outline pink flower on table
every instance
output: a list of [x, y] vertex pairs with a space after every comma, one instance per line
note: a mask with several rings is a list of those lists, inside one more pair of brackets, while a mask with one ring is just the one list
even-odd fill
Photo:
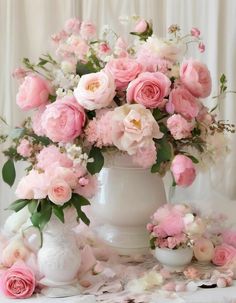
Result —
[[110, 60], [107, 64], [106, 63], [105, 70], [111, 73], [115, 80], [116, 88], [119, 90], [124, 90], [128, 86], [129, 82], [136, 78], [138, 74], [142, 71], [142, 67], [141, 66], [136, 60], [128, 58], [118, 58]]
[[41, 105], [33, 116], [32, 119], [32, 127], [35, 134], [39, 136], [44, 136], [44, 131], [42, 127], [42, 116], [46, 108], [47, 107], [43, 105], [42, 107]]
[[149, 146], [142, 148], [142, 147], [138, 149], [136, 153], [132, 156], [132, 159], [133, 163], [138, 164], [140, 167], [145, 168], [149, 168], [154, 164], [155, 164], [157, 156], [157, 151], [154, 142], [152, 141]]
[[74, 95], [78, 103], [85, 109], [90, 110], [100, 109], [107, 106], [112, 102], [115, 95], [115, 83], [113, 77], [108, 73], [104, 71], [99, 71], [101, 72], [87, 74], [82, 76], [77, 87], [74, 92]]
[[71, 188], [67, 182], [66, 182], [62, 179], [53, 179], [50, 184], [48, 191], [48, 198], [54, 203], [58, 205], [62, 205], [70, 200], [72, 196], [72, 192]]
[[182, 82], [185, 86], [195, 97], [199, 97], [204, 98], [209, 96], [211, 92], [212, 84], [210, 73], [206, 65], [196, 60], [191, 59], [183, 62], [180, 68], [180, 78]]
[[148, 108], [156, 108], [160, 106], [165, 96], [167, 96], [169, 92], [171, 83], [168, 77], [163, 74], [159, 72], [152, 73], [148, 72], [144, 72], [139, 75], [136, 79], [131, 81], [128, 86], [127, 91], [127, 99], [128, 103], [135, 102], [143, 105]]
[[80, 31], [80, 35], [81, 35], [83, 39], [88, 40], [89, 40], [95, 36], [96, 34], [96, 28], [94, 24], [90, 22], [82, 22], [81, 24]]
[[144, 33], [147, 29], [148, 25], [146, 21], [144, 19], [140, 19], [136, 24], [134, 30], [134, 32], [140, 33], [140, 34]]
[[198, 38], [199, 37], [201, 33], [199, 29], [194, 27], [191, 29], [191, 35], [194, 37]]
[[25, 247], [24, 242], [20, 239], [11, 239], [10, 241], [2, 251], [1, 256], [1, 263], [6, 267], [10, 267], [15, 263], [18, 261], [22, 260], [22, 261], [26, 260], [29, 256], [29, 250]]
[[173, 249], [178, 246], [179, 243], [178, 242], [175, 237], [168, 237], [167, 239], [168, 247], [169, 249]]
[[166, 204], [162, 207], [158, 208], [156, 212], [152, 215], [153, 219], [156, 223], [159, 223], [166, 219], [172, 212], [171, 204]]
[[198, 238], [194, 243], [193, 249], [195, 258], [199, 261], [202, 262], [207, 262], [211, 261], [214, 255], [214, 247], [212, 241], [209, 240], [204, 238]]
[[196, 175], [196, 171], [193, 164], [192, 160], [186, 156], [182, 155], [176, 155], [172, 162], [171, 167], [172, 168], [170, 168], [175, 180], [176, 184], [180, 186], [186, 187], [192, 184], [195, 179]]
[[160, 225], [159, 225], [168, 236], [174, 236], [179, 234], [183, 232], [184, 230], [184, 223], [183, 218], [180, 214], [176, 213], [172, 213], [174, 214], [171, 214], [167, 217], [166, 217], [164, 221], [161, 222]]
[[20, 264], [16, 264], [2, 274], [0, 281], [0, 286], [2, 290], [2, 291], [6, 297], [14, 299], [25, 299], [31, 297], [35, 289], [36, 283], [34, 274], [31, 269], [24, 264]]
[[[98, 188], [98, 184], [97, 177], [95, 176], [87, 175], [87, 176], [82, 178], [83, 180], [83, 182], [81, 185], [81, 180], [80, 178], [79, 183], [78, 185], [74, 191], [74, 192], [79, 194], [89, 199], [93, 197], [96, 193]], [[85, 180], [83, 179], [88, 179], [87, 180], [86, 184], [83, 185], [83, 184]]]
[[223, 232], [222, 235], [223, 242], [236, 248], [236, 230], [227, 230]]
[[191, 131], [192, 131], [194, 127], [193, 123], [189, 122], [179, 114], [174, 114], [174, 115], [167, 119], [167, 126], [171, 133], [174, 138], [174, 139], [178, 140], [192, 136], [191, 135]]
[[53, 104], [47, 105], [46, 109], [43, 114], [41, 119], [42, 121], [42, 126], [47, 137], [51, 139], [54, 142], [70, 142], [81, 134], [83, 127], [85, 123], [85, 115], [84, 110], [76, 101], [73, 97], [65, 97], [61, 99], [57, 99]]
[[118, 149], [126, 152], [130, 155], [134, 155], [140, 147], [144, 148], [149, 146], [154, 138], [162, 138], [163, 135], [160, 130], [158, 124], [155, 120], [150, 110], [146, 109], [143, 105], [137, 104], [125, 104], [125, 105], [118, 107], [113, 111], [112, 122], [112, 139], [113, 143]]
[[45, 147], [37, 154], [37, 167], [45, 171], [50, 169], [55, 166], [65, 167], [69, 168], [73, 166], [73, 164], [72, 160], [69, 159], [65, 153], [60, 152], [60, 149], [57, 147], [53, 145], [49, 145], [51, 146]]
[[153, 231], [152, 231], [154, 235], [155, 236], [159, 238], [165, 238], [167, 235], [165, 231], [158, 225], [157, 225], [153, 227]]
[[174, 109], [175, 112], [180, 114], [186, 118], [186, 119], [190, 119], [195, 118], [198, 114], [200, 106], [197, 99], [186, 89], [183, 87], [179, 87], [174, 89], [173, 89], [170, 94], [169, 101], [173, 105]]
[[232, 246], [222, 243], [224, 244], [215, 247], [214, 255], [212, 259], [212, 261], [215, 265], [219, 266], [223, 266], [229, 264], [236, 256], [236, 249]]
[[202, 53], [205, 51], [205, 44], [201, 42], [200, 42], [198, 46], [199, 51]]
[[42, 105], [46, 104], [48, 102], [48, 98], [51, 91], [51, 89], [47, 80], [40, 76], [31, 74], [33, 75], [30, 75], [26, 76], [24, 81], [19, 88], [19, 90], [16, 97], [16, 102], [19, 107], [24, 111], [26, 111], [37, 108]]
[[22, 139], [20, 142], [20, 143], [17, 148], [17, 153], [21, 155], [23, 157], [30, 157], [32, 153], [33, 150], [32, 147], [31, 143], [26, 139]]
[[76, 18], [72, 18], [68, 20], [65, 23], [64, 28], [66, 32], [66, 33], [71, 34], [79, 34], [80, 30], [81, 22]]

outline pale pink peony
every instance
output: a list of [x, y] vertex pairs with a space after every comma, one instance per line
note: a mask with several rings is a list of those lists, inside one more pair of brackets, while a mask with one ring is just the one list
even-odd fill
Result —
[[19, 88], [19, 90], [16, 97], [16, 102], [17, 104], [23, 111], [27, 111], [31, 109], [37, 108], [42, 105], [47, 103], [48, 102], [48, 98], [51, 90], [48, 81], [42, 77], [37, 75], [28, 75], [25, 79], [24, 81]]
[[56, 179], [60, 179], [66, 182], [72, 189], [77, 187], [78, 182], [78, 178], [76, 174], [72, 168], [68, 168], [64, 167], [55, 166], [53, 167], [49, 167], [51, 168], [46, 170], [46, 176], [49, 178], [47, 179], [52, 181]]
[[211, 92], [212, 82], [211, 78], [210, 73], [206, 65], [196, 60], [191, 59], [183, 62], [180, 68], [180, 77], [182, 82], [185, 86], [195, 97], [199, 97], [204, 98], [209, 96]]
[[186, 156], [182, 155], [176, 155], [172, 162], [171, 167], [172, 168], [170, 168], [174, 178], [177, 185], [184, 187], [186, 187], [192, 184], [195, 179], [196, 175], [196, 171], [193, 164], [192, 160]]
[[36, 284], [35, 277], [33, 271], [24, 264], [23, 263], [21, 264], [16, 264], [9, 269], [4, 272], [1, 276], [0, 283], [0, 287], [5, 296], [9, 298], [16, 299], [25, 299], [31, 297], [35, 289]]
[[141, 66], [136, 60], [128, 58], [118, 58], [110, 60], [107, 64], [106, 63], [105, 70], [111, 73], [115, 80], [116, 88], [119, 90], [124, 90], [128, 86], [129, 82], [136, 78], [138, 74], [142, 71], [142, 67]]
[[71, 34], [79, 34], [80, 30], [81, 22], [76, 18], [72, 18], [68, 20], [65, 23], [64, 28], [66, 32], [66, 33]]
[[140, 19], [136, 24], [134, 30], [134, 32], [142, 34], [143, 33], [147, 30], [148, 25], [146, 21], [144, 19]]
[[193, 249], [195, 258], [199, 261], [202, 262], [207, 262], [211, 261], [214, 255], [214, 246], [212, 242], [212, 241], [209, 240], [204, 238], [198, 238], [194, 243]]
[[[83, 182], [86, 185], [83, 185], [79, 184], [81, 183], [80, 180], [78, 185], [74, 191], [74, 192], [79, 194], [89, 199], [93, 197], [97, 191], [98, 189], [98, 183], [97, 178], [96, 176], [86, 175], [88, 176], [84, 177], [83, 178]], [[85, 181], [84, 179], [88, 179], [87, 180], [86, 184], [84, 182]]]
[[193, 123], [189, 122], [179, 114], [173, 114], [167, 121], [167, 126], [171, 133], [174, 138], [174, 139], [178, 140], [189, 137], [191, 136], [191, 132], [194, 127]]
[[52, 166], [53, 167], [56, 166], [65, 167], [69, 168], [73, 166], [73, 164], [72, 160], [69, 159], [65, 153], [60, 152], [60, 149], [57, 147], [53, 145], [49, 145], [51, 146], [45, 147], [43, 148], [37, 156], [37, 167], [43, 170], [50, 170]]
[[43, 114], [41, 119], [42, 121], [42, 126], [47, 137], [48, 137], [54, 142], [70, 142], [81, 134], [85, 121], [85, 114], [83, 109], [76, 101], [73, 97], [65, 97], [61, 99], [57, 99], [53, 104], [47, 105], [46, 109]]
[[5, 267], [9, 267], [13, 266], [13, 264], [20, 260], [22, 261], [26, 260], [29, 256], [29, 252], [27, 248], [25, 247], [24, 242], [20, 239], [12, 239], [8, 244], [3, 250], [1, 256], [1, 262]]
[[154, 137], [155, 138], [160, 139], [163, 135], [160, 130], [158, 124], [155, 120], [151, 112], [142, 105], [138, 104], [128, 104], [115, 108], [112, 118], [112, 139], [113, 143], [118, 149], [126, 152], [130, 155], [134, 155], [140, 148], [144, 148], [149, 147]]
[[161, 222], [172, 213], [173, 209], [172, 210], [172, 205], [167, 203], [165, 204], [163, 204], [165, 205], [157, 209], [155, 213], [154, 213], [152, 217], [155, 223], [159, 223]]
[[157, 151], [154, 142], [152, 141], [150, 145], [144, 148], [139, 148], [137, 152], [132, 157], [132, 159], [133, 163], [138, 164], [140, 167], [145, 168], [149, 168], [154, 164], [155, 164], [157, 156]]
[[112, 102], [115, 95], [115, 85], [113, 77], [108, 73], [104, 71], [99, 71], [101, 72], [87, 74], [82, 76], [77, 87], [74, 92], [74, 95], [78, 103], [84, 108], [88, 110], [92, 110], [99, 109], [106, 107]]
[[42, 116], [46, 108], [47, 107], [43, 105], [42, 107], [41, 105], [33, 116], [32, 119], [32, 127], [35, 134], [39, 136], [44, 136], [44, 131], [42, 127]]
[[83, 39], [88, 40], [92, 39], [96, 34], [96, 28], [94, 24], [90, 22], [82, 22], [81, 24], [80, 31], [80, 35], [81, 35]]
[[194, 37], [198, 38], [200, 35], [201, 34], [199, 29], [194, 27], [191, 29], [191, 35]]
[[180, 214], [176, 213], [173, 213], [166, 217], [165, 220], [160, 223], [160, 225], [159, 225], [168, 236], [174, 236], [179, 234], [183, 232], [184, 230], [184, 223], [183, 218]]
[[54, 203], [58, 205], [62, 205], [70, 200], [72, 196], [72, 192], [71, 188], [68, 183], [61, 179], [53, 179], [50, 184], [48, 191], [48, 198]]
[[225, 230], [222, 234], [222, 236], [223, 242], [236, 248], [236, 230]]
[[234, 247], [227, 244], [223, 244], [215, 247], [214, 255], [212, 259], [212, 261], [215, 265], [219, 266], [223, 266], [229, 264], [236, 256], [236, 250]]
[[17, 153], [21, 155], [23, 157], [30, 157], [32, 153], [33, 150], [32, 147], [31, 143], [26, 139], [22, 139], [20, 142], [20, 143], [17, 148]]
[[187, 119], [191, 119], [196, 117], [198, 114], [200, 106], [197, 99], [186, 89], [182, 87], [178, 87], [178, 88], [173, 89], [170, 94], [170, 98], [169, 99], [170, 101], [174, 107], [174, 111], [182, 115]]
[[160, 106], [165, 96], [167, 96], [169, 92], [171, 83], [168, 77], [163, 74], [159, 72], [153, 73], [145, 72], [140, 74], [137, 78], [129, 83], [127, 90], [127, 99], [128, 103], [135, 102], [143, 105], [148, 108], [155, 108]]

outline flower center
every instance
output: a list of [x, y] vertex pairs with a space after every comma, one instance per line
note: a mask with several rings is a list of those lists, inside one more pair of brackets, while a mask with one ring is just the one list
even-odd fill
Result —
[[131, 122], [136, 128], [141, 129], [141, 120], [132, 119]]
[[90, 82], [87, 86], [87, 90], [91, 91], [92, 92], [93, 92], [99, 88], [100, 84], [98, 80], [94, 80]]

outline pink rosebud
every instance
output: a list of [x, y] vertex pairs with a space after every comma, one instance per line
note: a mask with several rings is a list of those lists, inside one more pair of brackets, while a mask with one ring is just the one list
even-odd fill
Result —
[[169, 102], [166, 103], [165, 107], [166, 111], [170, 114], [173, 114], [175, 110], [173, 103], [169, 101]]
[[33, 149], [32, 148], [32, 147], [29, 141], [25, 139], [22, 139], [20, 143], [17, 148], [17, 153], [21, 155], [23, 157], [30, 157]]
[[76, 18], [72, 18], [68, 20], [67, 20], [64, 27], [65, 31], [69, 34], [79, 34], [81, 22]]
[[146, 21], [143, 19], [142, 19], [138, 21], [135, 26], [134, 31], [135, 32], [142, 34], [143, 33], [147, 30], [148, 25]]
[[198, 46], [200, 52], [203, 53], [205, 50], [205, 44], [201, 42], [200, 42]]
[[27, 72], [24, 68], [20, 67], [19, 67], [15, 69], [12, 74], [13, 78], [18, 79], [16, 80], [21, 80], [25, 78], [27, 74]]
[[186, 156], [182, 155], [176, 155], [172, 162], [171, 167], [171, 171], [174, 177], [176, 184], [183, 187], [186, 187], [192, 184], [195, 179], [196, 175], [196, 171], [193, 164], [192, 160]]
[[88, 40], [89, 40], [95, 36], [96, 34], [96, 28], [94, 24], [90, 22], [82, 22], [81, 24], [80, 33], [83, 39]]
[[52, 181], [49, 187], [48, 194], [49, 200], [58, 205], [62, 205], [66, 202], [67, 202], [71, 199], [72, 193], [71, 187], [68, 184], [68, 183], [63, 180], [57, 179], [56, 179]]
[[219, 266], [223, 266], [229, 264], [236, 256], [236, 250], [234, 247], [227, 244], [223, 244], [215, 247], [214, 255], [212, 261], [215, 265]]
[[191, 29], [191, 35], [194, 37], [198, 38], [199, 37], [201, 33], [199, 29], [194, 27]]

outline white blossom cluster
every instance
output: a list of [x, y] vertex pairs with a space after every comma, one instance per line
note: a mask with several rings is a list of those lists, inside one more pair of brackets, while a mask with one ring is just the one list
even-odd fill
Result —
[[82, 149], [81, 147], [74, 144], [68, 143], [65, 146], [66, 151], [68, 158], [70, 158], [73, 162], [74, 166], [78, 165], [78, 164], [83, 166], [86, 167], [88, 162], [89, 163], [90, 163], [94, 161], [94, 159], [89, 157], [87, 153], [83, 153]]

